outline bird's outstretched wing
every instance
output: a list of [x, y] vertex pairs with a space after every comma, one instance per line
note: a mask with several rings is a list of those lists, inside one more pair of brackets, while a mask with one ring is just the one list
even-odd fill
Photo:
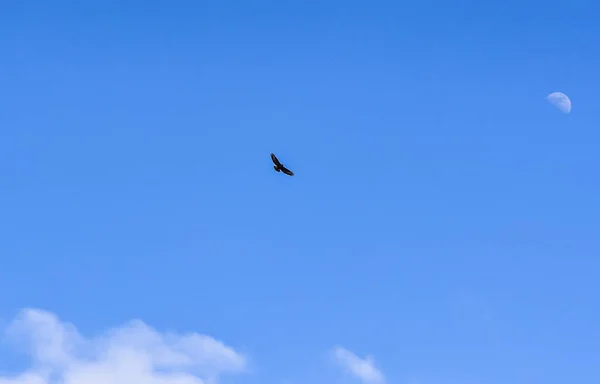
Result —
[[294, 174], [293, 172], [286, 168], [282, 166], [281, 169], [282, 172], [290, 176], [293, 176]]
[[273, 162], [277, 167], [282, 167], [282, 165], [275, 155], [272, 152], [270, 155]]

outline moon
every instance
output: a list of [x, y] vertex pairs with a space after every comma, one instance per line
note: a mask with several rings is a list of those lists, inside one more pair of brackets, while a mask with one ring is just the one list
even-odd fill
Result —
[[562, 112], [568, 114], [571, 110], [571, 101], [567, 95], [561, 92], [553, 92], [547, 96], [547, 100], [558, 109]]

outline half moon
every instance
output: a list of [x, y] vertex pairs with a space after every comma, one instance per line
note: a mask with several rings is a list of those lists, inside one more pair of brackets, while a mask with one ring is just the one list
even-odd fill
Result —
[[568, 114], [571, 110], [571, 101], [567, 95], [561, 92], [553, 92], [547, 96], [547, 100], [558, 109], [562, 112]]

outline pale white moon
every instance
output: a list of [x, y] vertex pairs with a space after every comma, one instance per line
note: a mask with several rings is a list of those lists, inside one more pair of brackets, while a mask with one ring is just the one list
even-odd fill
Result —
[[557, 108], [564, 113], [570, 113], [571, 109], [571, 101], [567, 95], [563, 93], [559, 92], [553, 92], [547, 96], [547, 100]]

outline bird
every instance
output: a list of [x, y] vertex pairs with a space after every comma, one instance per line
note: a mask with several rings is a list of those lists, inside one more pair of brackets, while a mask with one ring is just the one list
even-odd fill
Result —
[[294, 173], [285, 167], [277, 158], [272, 152], [270, 155], [272, 160], [275, 165], [274, 166], [275, 171], [285, 173], [285, 174], [293, 177]]

